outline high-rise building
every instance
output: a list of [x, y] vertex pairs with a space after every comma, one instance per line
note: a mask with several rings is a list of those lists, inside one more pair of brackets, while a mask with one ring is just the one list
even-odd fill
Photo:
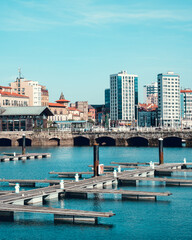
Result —
[[117, 74], [114, 74], [110, 75], [110, 117], [112, 121], [120, 120], [127, 121], [132, 121], [136, 119], [137, 119], [137, 115], [138, 95], [138, 77], [137, 75], [129, 74], [125, 71], [122, 71]]
[[181, 97], [181, 111], [182, 123], [187, 126], [191, 126], [192, 124], [192, 90], [190, 89], [185, 89], [180, 91]]
[[169, 127], [170, 126], [175, 127], [179, 125], [180, 123], [180, 76], [176, 74], [173, 73], [175, 72], [169, 72], [166, 74], [158, 74], [157, 78], [158, 82], [158, 122], [160, 126], [165, 126]]

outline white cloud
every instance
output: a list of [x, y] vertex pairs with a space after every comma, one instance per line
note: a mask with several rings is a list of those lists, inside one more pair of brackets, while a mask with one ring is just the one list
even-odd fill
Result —
[[141, 9], [139, 6], [135, 7], [127, 5], [93, 5], [93, 1], [89, 0], [80, 1], [74, 0], [70, 0], [39, 1], [33, 0], [29, 1], [19, 0], [14, 0], [17, 6], [15, 10], [7, 6], [7, 14], [1, 15], [0, 20], [3, 24], [0, 24], [0, 29], [10, 31], [37, 31], [45, 29], [50, 29], [54, 27], [59, 27], [67, 25], [72, 26], [80, 25], [85, 26], [99, 26], [118, 23], [127, 24], [153, 23], [155, 21], [161, 21], [170, 23], [173, 22], [180, 22], [188, 25], [192, 20], [191, 9], [185, 10], [173, 10], [161, 9], [157, 10], [149, 9]]

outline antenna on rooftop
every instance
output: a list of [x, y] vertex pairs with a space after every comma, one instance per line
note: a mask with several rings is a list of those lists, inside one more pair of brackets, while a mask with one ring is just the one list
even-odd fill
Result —
[[19, 79], [23, 78], [22, 77], [21, 70], [20, 66], [18, 69], [19, 75]]

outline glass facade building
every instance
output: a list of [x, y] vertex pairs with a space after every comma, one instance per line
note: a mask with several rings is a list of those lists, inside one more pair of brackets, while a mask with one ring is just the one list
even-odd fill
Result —
[[191, 120], [192, 118], [192, 90], [190, 89], [185, 89], [180, 91], [181, 97], [181, 115], [182, 119]]
[[110, 89], [105, 89], [105, 108], [110, 108]]
[[125, 121], [132, 121], [136, 119], [137, 119], [137, 115], [138, 95], [138, 77], [137, 75], [129, 74], [125, 71], [122, 71], [117, 74], [114, 74], [110, 75], [110, 117], [112, 121], [122, 120]]

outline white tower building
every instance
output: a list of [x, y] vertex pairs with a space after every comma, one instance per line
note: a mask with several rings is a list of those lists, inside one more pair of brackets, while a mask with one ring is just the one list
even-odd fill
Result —
[[180, 76], [176, 74], [173, 73], [175, 72], [169, 72], [166, 74], [158, 74], [157, 78], [158, 82], [158, 121], [160, 126], [175, 127], [177, 127], [180, 123]]

